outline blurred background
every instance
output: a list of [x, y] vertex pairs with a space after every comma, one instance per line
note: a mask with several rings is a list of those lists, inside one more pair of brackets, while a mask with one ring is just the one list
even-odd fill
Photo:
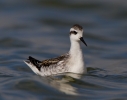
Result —
[[[0, 100], [20, 100], [24, 99], [31, 100], [37, 100], [41, 99], [52, 100], [50, 99], [59, 100], [71, 100], [69, 99], [80, 100], [126, 100], [127, 98], [127, 32], [127, 0], [66, 0], [68, 1], [62, 0], [0, 0]], [[23, 60], [25, 60], [30, 55], [38, 59], [45, 59], [55, 57], [68, 52], [70, 47], [69, 32], [70, 28], [75, 24], [78, 24], [84, 27], [84, 39], [89, 47], [82, 45], [83, 50], [88, 73], [81, 78], [83, 79], [76, 79], [71, 77], [71, 82], [63, 82], [50, 79], [44, 77], [40, 77], [34, 74], [28, 66], [24, 64]], [[69, 80], [66, 77], [65, 80]]]

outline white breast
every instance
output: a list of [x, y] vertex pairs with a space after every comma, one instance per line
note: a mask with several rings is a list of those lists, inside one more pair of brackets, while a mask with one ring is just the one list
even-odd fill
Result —
[[81, 74], [86, 73], [86, 69], [84, 61], [84, 57], [83, 56], [81, 52], [81, 54], [79, 53], [78, 55], [74, 55], [69, 59], [68, 64], [69, 68], [69, 72], [76, 73], [80, 73]]

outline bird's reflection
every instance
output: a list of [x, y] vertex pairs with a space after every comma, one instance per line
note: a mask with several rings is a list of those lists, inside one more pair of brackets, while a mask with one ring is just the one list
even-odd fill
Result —
[[71, 85], [71, 83], [76, 81], [77, 79], [81, 79], [82, 75], [75, 74], [71, 73], [67, 73], [65, 74], [63, 76], [63, 74], [55, 76], [52, 76], [48, 77], [48, 82], [47, 83], [54, 88], [58, 90], [67, 94], [75, 95], [79, 95], [78, 94], [77, 88]]

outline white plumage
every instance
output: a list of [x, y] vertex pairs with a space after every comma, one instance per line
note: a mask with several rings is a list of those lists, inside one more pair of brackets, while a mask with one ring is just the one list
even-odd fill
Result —
[[87, 45], [83, 39], [83, 30], [82, 26], [81, 26], [77, 24], [75, 24], [70, 30], [70, 40], [71, 44], [70, 51], [66, 54], [56, 58], [46, 60], [42, 61], [40, 61], [30, 56], [29, 55], [29, 59], [26, 61], [24, 61], [33, 71], [34, 72], [39, 75], [43, 76], [47, 76], [57, 74], [68, 72], [80, 74], [83, 74], [87, 72], [86, 69], [83, 55], [82, 50], [80, 45], [80, 41], [82, 41], [87, 47]]

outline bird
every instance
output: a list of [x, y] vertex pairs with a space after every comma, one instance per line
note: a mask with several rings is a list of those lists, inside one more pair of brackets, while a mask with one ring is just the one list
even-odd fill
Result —
[[26, 61], [24, 61], [32, 70], [32, 71], [38, 75], [43, 76], [48, 76], [55, 75], [63, 73], [68, 73], [83, 74], [87, 73], [86, 67], [84, 59], [84, 57], [81, 47], [81, 40], [87, 47], [87, 45], [83, 38], [83, 27], [78, 24], [74, 24], [70, 29], [69, 35], [70, 37], [70, 43], [71, 43], [69, 52], [64, 54], [64, 55], [59, 56], [59, 57], [48, 59], [41, 61], [34, 58], [30, 56], [28, 58]]

